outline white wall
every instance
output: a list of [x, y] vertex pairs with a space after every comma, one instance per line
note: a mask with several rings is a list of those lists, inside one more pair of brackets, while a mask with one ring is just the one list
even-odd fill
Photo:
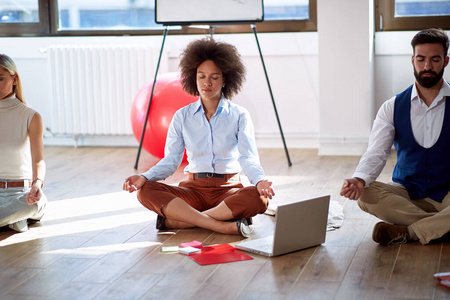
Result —
[[[318, 0], [318, 32], [308, 33], [262, 33], [258, 35], [288, 148], [318, 148], [321, 155], [361, 155], [365, 150], [370, 130], [376, 111], [384, 101], [409, 86], [414, 80], [410, 59], [411, 51], [410, 41], [415, 32], [372, 32], [372, 0]], [[160, 48], [162, 36], [145, 36], [141, 37], [56, 37], [0, 38], [0, 52], [10, 55], [17, 63], [23, 81], [28, 104], [42, 114], [45, 127], [51, 128], [53, 115], [52, 108], [50, 75], [48, 68], [46, 49], [50, 44], [69, 43], [147, 43]], [[234, 101], [246, 107], [251, 113], [255, 127], [258, 147], [283, 147], [255, 40], [253, 34], [237, 34], [233, 35], [215, 35], [216, 38], [235, 44], [242, 55], [248, 70], [247, 80], [243, 90]], [[168, 71], [177, 71], [179, 51], [191, 40], [200, 36], [180, 36], [168, 35], [165, 48], [170, 56]], [[79, 139], [79, 145], [139, 145], [133, 137], [87, 137]], [[45, 139], [45, 144], [73, 144], [73, 139], [65, 137], [54, 137], [47, 131]], [[449, 70], [443, 77], [450, 81]]]
[[[269, 77], [277, 108], [288, 147], [313, 148], [317, 147], [317, 138], [319, 129], [318, 108], [318, 88], [317, 33], [273, 34], [260, 33], [258, 36]], [[0, 51], [9, 55], [16, 61], [24, 84], [25, 93], [28, 103], [42, 114], [45, 127], [51, 129], [53, 114], [52, 110], [51, 85], [46, 49], [52, 44], [95, 43], [147, 43], [160, 49], [162, 36], [146, 36], [144, 37], [95, 37], [91, 38], [69, 37], [60, 37], [0, 38], [2, 46]], [[243, 91], [233, 100], [249, 109], [255, 125], [258, 147], [282, 147], [281, 138], [255, 38], [253, 34], [238, 34], [236, 35], [215, 35], [215, 38], [232, 43], [239, 49], [247, 67], [247, 78]], [[201, 36], [179, 36], [169, 35], [166, 39], [164, 50], [170, 57], [167, 71], [177, 71], [179, 54], [189, 41]], [[78, 142], [79, 145], [115, 144], [120, 145], [138, 145], [133, 136], [126, 139], [122, 137], [81, 137]], [[72, 138], [54, 137], [47, 131], [44, 143], [49, 144], [73, 144]]]
[[338, 1], [330, 0], [317, 0], [319, 45], [320, 127], [320, 139], [319, 154], [328, 155], [340, 154], [344, 155], [349, 154], [360, 155], [367, 147], [367, 137], [370, 130], [370, 109], [372, 101], [371, 87], [373, 58], [371, 49], [372, 45], [373, 30], [371, 14], [373, 2], [369, 1], [342, 0]]

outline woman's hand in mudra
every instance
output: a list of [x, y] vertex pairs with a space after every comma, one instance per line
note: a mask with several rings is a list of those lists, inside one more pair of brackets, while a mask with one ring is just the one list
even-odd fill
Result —
[[140, 189], [146, 182], [147, 180], [144, 176], [140, 175], [132, 175], [125, 179], [125, 181], [123, 184], [123, 190], [127, 191], [131, 193], [136, 191]]
[[256, 186], [258, 191], [260, 195], [265, 197], [269, 199], [273, 199], [272, 198], [275, 194], [273, 189], [272, 186], [272, 182], [267, 180], [262, 180], [258, 182]]

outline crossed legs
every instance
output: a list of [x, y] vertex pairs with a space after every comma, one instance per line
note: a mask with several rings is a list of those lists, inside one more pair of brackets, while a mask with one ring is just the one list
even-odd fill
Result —
[[248, 187], [244, 188], [240, 183], [215, 186], [210, 187], [190, 181], [181, 184], [177, 187], [158, 182], [148, 182], [138, 191], [138, 200], [147, 208], [166, 218], [165, 225], [169, 228], [187, 228], [200, 227], [226, 234], [239, 234], [238, 225], [234, 222], [225, 222], [231, 219], [241, 219], [251, 217], [259, 213], [263, 213], [267, 209], [268, 199], [260, 196], [255, 187]]
[[235, 222], [225, 222], [225, 221], [233, 218], [230, 210], [224, 202], [215, 207], [203, 212], [198, 211], [192, 207], [183, 200], [179, 198], [175, 198], [162, 208], [162, 211], [166, 218], [165, 225], [169, 228], [179, 228], [181, 229], [186, 228], [201, 227], [225, 234], [238, 234], [238, 228]]
[[361, 197], [358, 201], [358, 204], [362, 210], [371, 214], [388, 223], [408, 226], [408, 229], [412, 230], [419, 239], [422, 244], [428, 244], [430, 241], [441, 237], [450, 231], [450, 193], [444, 199], [441, 204], [429, 198], [413, 200], [409, 198], [409, 194], [402, 185], [395, 183], [387, 183], [375, 182], [365, 189]]

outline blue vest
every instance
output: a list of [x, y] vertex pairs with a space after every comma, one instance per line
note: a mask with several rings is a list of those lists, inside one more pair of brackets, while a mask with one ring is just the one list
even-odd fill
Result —
[[419, 145], [414, 138], [410, 118], [412, 85], [403, 92], [397, 95], [394, 106], [394, 116], [395, 136], [394, 143], [397, 153], [397, 162], [392, 176], [393, 181], [402, 184], [407, 190], [411, 199], [418, 199], [428, 197], [440, 203], [450, 190], [450, 97], [446, 97], [444, 120], [440, 135], [436, 143], [431, 147], [427, 149]]

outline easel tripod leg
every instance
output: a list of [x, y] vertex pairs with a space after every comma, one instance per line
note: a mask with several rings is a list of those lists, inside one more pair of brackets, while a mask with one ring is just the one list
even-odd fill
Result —
[[250, 24], [253, 31], [256, 41], [260, 56], [265, 74], [265, 75], [269, 90], [276, 117], [282, 140], [284, 147], [285, 152], [288, 162], [288, 167], [292, 166], [292, 165], [289, 154], [286, 144], [282, 128], [278, 114], [276, 106], [271, 87], [269, 79], [265, 65], [262, 53], [257, 35], [256, 28], [254, 24]]
[[157, 65], [154, 78], [151, 92], [148, 105], [145, 121], [144, 121], [142, 133], [139, 146], [135, 164], [134, 169], [138, 169], [138, 164], [143, 142], [145, 136], [145, 132], [149, 115], [150, 111], [151, 104], [155, 87], [156, 83], [157, 76], [162, 56], [165, 40], [167, 33], [167, 27], [165, 27], [164, 30], [162, 43], [159, 56]]

